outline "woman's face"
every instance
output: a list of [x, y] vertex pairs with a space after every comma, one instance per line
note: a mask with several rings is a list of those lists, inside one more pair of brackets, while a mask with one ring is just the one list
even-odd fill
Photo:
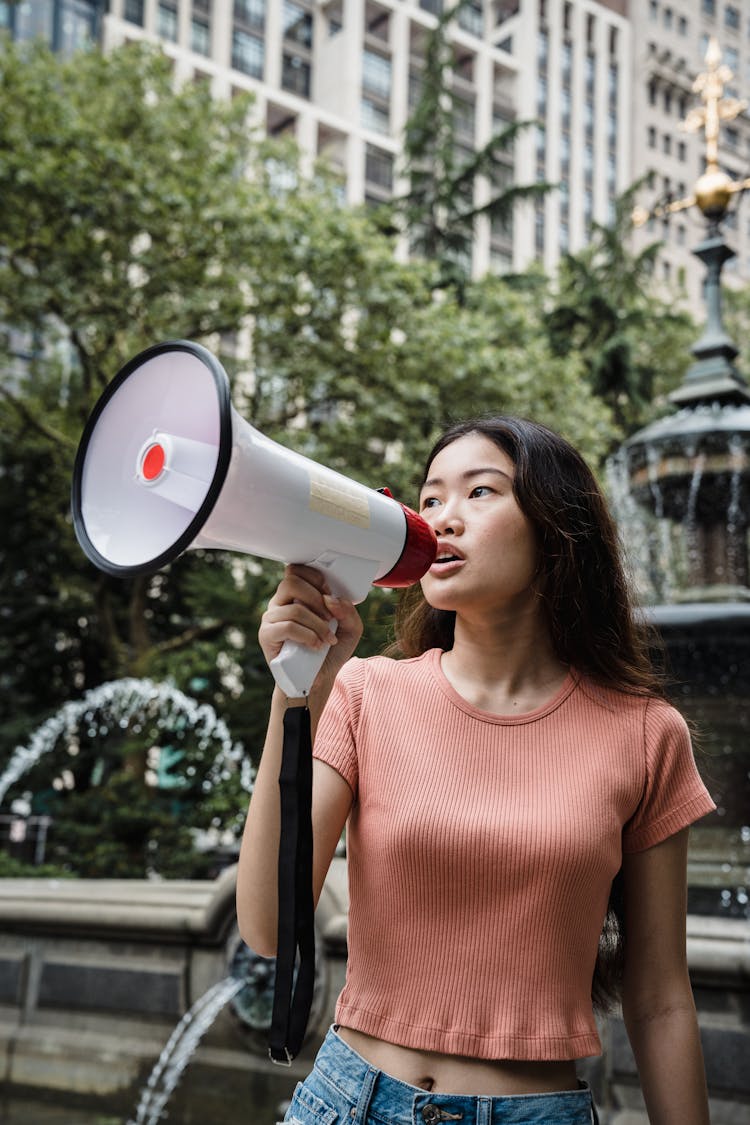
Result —
[[518, 607], [535, 598], [532, 586], [538, 563], [538, 548], [533, 527], [520, 508], [513, 492], [514, 465], [509, 456], [487, 437], [477, 433], [458, 438], [439, 452], [432, 461], [420, 495], [420, 513], [435, 531], [438, 539], [438, 550], [435, 562], [421, 582], [425, 598], [434, 608], [462, 612], [472, 608], [490, 612], [495, 609]]

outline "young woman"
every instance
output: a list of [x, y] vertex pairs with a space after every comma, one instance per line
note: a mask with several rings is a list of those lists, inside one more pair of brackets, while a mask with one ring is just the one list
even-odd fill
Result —
[[[355, 607], [331, 597], [320, 574], [306, 567], [289, 567], [264, 616], [258, 637], [269, 661], [288, 639], [317, 647], [331, 642], [330, 620], [339, 630], [309, 699], [314, 732], [313, 831], [316, 902], [343, 827], [347, 823], [350, 899], [348, 976], [330, 1030], [308, 1079], [297, 1087], [286, 1120], [304, 1125], [430, 1125], [434, 1123], [583, 1125], [597, 1119], [590, 1092], [577, 1078], [575, 1060], [601, 1052], [591, 997], [611, 997], [618, 964], [623, 1016], [636, 1058], [651, 1125], [707, 1125], [708, 1105], [698, 1029], [686, 962], [686, 862], [688, 825], [714, 808], [696, 770], [685, 721], [662, 697], [635, 619], [618, 551], [616, 532], [594, 478], [577, 451], [552, 431], [526, 420], [503, 417], [468, 421], [444, 433], [429, 457], [419, 508], [436, 533], [440, 549], [433, 567], [402, 602], [397, 623], [398, 658], [351, 659], [362, 629]], [[277, 918], [278, 781], [284, 710], [303, 704], [275, 690], [267, 739], [248, 816], [238, 878], [238, 916], [244, 940], [261, 955], [274, 955]]]

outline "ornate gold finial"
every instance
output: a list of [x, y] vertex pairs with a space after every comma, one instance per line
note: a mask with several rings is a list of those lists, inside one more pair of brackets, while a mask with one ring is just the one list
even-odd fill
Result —
[[731, 194], [746, 185], [737, 185], [720, 169], [718, 161], [718, 142], [721, 122], [733, 120], [747, 108], [747, 101], [723, 96], [725, 85], [731, 81], [733, 74], [729, 67], [721, 63], [722, 54], [717, 39], [711, 36], [705, 58], [707, 70], [696, 77], [693, 86], [693, 92], [700, 93], [704, 106], [691, 109], [682, 127], [691, 133], [704, 129], [706, 142], [706, 170], [696, 183], [694, 197], [701, 211], [710, 218], [718, 219], [725, 213]]
[[648, 211], [640, 205], [633, 212], [632, 219], [634, 226], [642, 226], [649, 218], [664, 216], [687, 209], [696, 204], [709, 219], [718, 222], [726, 211], [731, 195], [750, 188], [750, 178], [740, 181], [732, 181], [728, 175], [720, 169], [718, 161], [718, 142], [721, 122], [733, 120], [747, 108], [748, 101], [723, 96], [725, 86], [733, 77], [732, 71], [721, 62], [722, 55], [717, 39], [711, 36], [705, 57], [707, 70], [697, 76], [693, 84], [693, 92], [700, 93], [704, 106], [691, 109], [681, 127], [687, 132], [705, 131], [706, 145], [706, 170], [696, 183], [693, 196], [678, 200], [667, 200]]

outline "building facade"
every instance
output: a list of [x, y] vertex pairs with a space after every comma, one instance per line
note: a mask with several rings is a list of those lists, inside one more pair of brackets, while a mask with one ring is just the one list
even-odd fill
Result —
[[[705, 164], [703, 135], [686, 131], [681, 124], [699, 101], [692, 84], [703, 68], [709, 36], [716, 35], [733, 78], [726, 83], [729, 97], [750, 91], [750, 0], [476, 0], [464, 6], [451, 31], [457, 143], [469, 153], [514, 119], [536, 123], [521, 132], [497, 183], [545, 181], [555, 186], [540, 201], [519, 204], [511, 223], [479, 221], [471, 260], [474, 274], [520, 270], [536, 260], [552, 273], [565, 251], [577, 251], [589, 240], [592, 224], [611, 220], [614, 197], [639, 178], [651, 175], [639, 198], [648, 207], [688, 197]], [[0, 3], [0, 19], [18, 38], [41, 34], [62, 50], [70, 50], [91, 38], [108, 48], [139, 38], [158, 40], [173, 60], [177, 81], [206, 81], [217, 99], [252, 91], [256, 124], [270, 135], [293, 134], [308, 167], [323, 158], [340, 178], [344, 197], [351, 204], [381, 201], [405, 189], [399, 159], [404, 128], [419, 92], [427, 37], [445, 0], [23, 0], [14, 4]], [[657, 268], [665, 293], [684, 296], [693, 312], [702, 316], [701, 273], [689, 251], [703, 238], [704, 220], [694, 207], [652, 220], [633, 236], [636, 249], [656, 239], [664, 241]], [[742, 114], [721, 128], [721, 167], [736, 181], [745, 178], [750, 154], [750, 119]], [[729, 283], [750, 279], [750, 215], [739, 194], [725, 224], [738, 257], [726, 267]], [[476, 203], [488, 201], [493, 185], [481, 181], [476, 184]]]

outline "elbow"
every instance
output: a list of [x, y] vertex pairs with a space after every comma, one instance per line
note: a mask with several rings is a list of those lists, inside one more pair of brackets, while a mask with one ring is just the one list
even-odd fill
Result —
[[254, 953], [260, 957], [271, 959], [276, 958], [277, 948], [277, 935], [266, 926], [259, 924], [258, 919], [248, 915], [247, 911], [241, 909], [238, 902], [237, 907], [237, 918], [239, 933], [242, 940]]

